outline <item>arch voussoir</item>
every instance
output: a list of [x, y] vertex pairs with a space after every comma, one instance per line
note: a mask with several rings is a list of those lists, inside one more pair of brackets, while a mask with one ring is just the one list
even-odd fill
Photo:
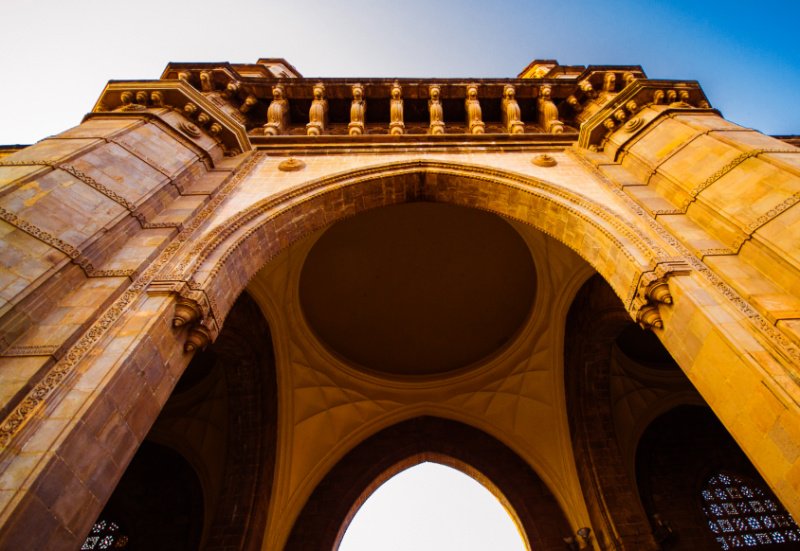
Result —
[[238, 295], [257, 271], [289, 245], [332, 223], [370, 209], [416, 201], [433, 201], [484, 210], [530, 225], [561, 242], [581, 256], [603, 276], [625, 304], [632, 304], [641, 275], [652, 269], [660, 255], [634, 227], [621, 221], [619, 217], [578, 194], [539, 180], [501, 171], [452, 163], [415, 161], [388, 165], [338, 175], [312, 182], [287, 194], [265, 200], [238, 214], [204, 237], [181, 264], [183, 272], [172, 277], [189, 282], [189, 287], [205, 293], [217, 326], [221, 323]]

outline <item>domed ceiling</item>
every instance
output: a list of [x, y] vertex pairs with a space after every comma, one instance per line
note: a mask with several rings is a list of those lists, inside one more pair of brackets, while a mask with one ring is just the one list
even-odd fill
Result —
[[350, 363], [369, 370], [394, 375], [428, 375], [446, 373], [481, 361], [508, 343], [525, 321], [532, 307], [536, 287], [534, 263], [526, 243], [511, 225], [498, 216], [478, 210], [442, 204], [420, 202], [375, 209], [335, 224], [325, 231], [311, 249], [305, 261], [300, 278], [300, 301], [306, 320], [319, 339], [332, 351]]

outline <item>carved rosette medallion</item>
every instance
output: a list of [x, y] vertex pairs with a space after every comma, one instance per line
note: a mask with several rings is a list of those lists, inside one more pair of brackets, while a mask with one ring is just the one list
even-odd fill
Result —
[[306, 166], [304, 162], [294, 157], [291, 157], [283, 161], [278, 164], [278, 170], [285, 172], [293, 172], [301, 170]]
[[557, 165], [557, 162], [555, 158], [548, 154], [541, 154], [534, 157], [531, 161], [534, 165], [542, 167], [552, 167]]
[[637, 117], [638, 118], [633, 118], [628, 121], [623, 127], [626, 132], [633, 132], [641, 128], [644, 122], [641, 118]]
[[199, 127], [193, 123], [184, 121], [181, 121], [179, 124], [180, 129], [190, 136], [194, 138], [200, 137], [201, 132]]

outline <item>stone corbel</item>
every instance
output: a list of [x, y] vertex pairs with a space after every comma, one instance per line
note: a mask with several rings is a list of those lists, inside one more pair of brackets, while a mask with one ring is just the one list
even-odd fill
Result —
[[690, 269], [689, 264], [679, 259], [660, 262], [653, 271], [643, 273], [640, 278], [636, 294], [633, 300], [633, 307], [636, 322], [644, 329], [662, 329], [664, 325], [660, 311], [660, 307], [670, 307], [673, 303], [673, 298], [669, 287], [668, 280], [671, 276], [688, 273]]
[[203, 291], [195, 289], [191, 289], [185, 281], [154, 281], [148, 286], [147, 293], [152, 296], [163, 295], [174, 297], [174, 307], [171, 324], [176, 331], [185, 331], [184, 351], [188, 353], [204, 348], [209, 344], [214, 341], [219, 332], [219, 328], [208, 299]]
[[201, 319], [203, 314], [202, 310], [197, 302], [193, 300], [181, 297], [179, 297], [176, 301], [175, 309], [172, 323], [173, 327], [181, 327], [185, 325], [189, 325]]
[[201, 323], [199, 323], [192, 326], [189, 331], [184, 347], [185, 352], [190, 353], [196, 350], [202, 350], [206, 348], [206, 346], [212, 342], [212, 335], [210, 330]]
[[184, 287], [176, 299], [172, 323], [175, 328], [180, 329], [184, 327], [188, 327], [184, 348], [185, 352], [190, 353], [198, 349], [202, 350], [215, 339], [218, 332], [218, 328], [205, 295], [202, 291], [190, 290]]
[[405, 132], [404, 119], [404, 107], [402, 95], [402, 89], [399, 84], [395, 83], [391, 87], [390, 110], [390, 135], [401, 135]]
[[485, 124], [482, 120], [482, 112], [478, 96], [478, 84], [471, 84], [467, 86], [467, 92], [465, 102], [466, 121], [469, 134], [483, 134], [485, 131]]

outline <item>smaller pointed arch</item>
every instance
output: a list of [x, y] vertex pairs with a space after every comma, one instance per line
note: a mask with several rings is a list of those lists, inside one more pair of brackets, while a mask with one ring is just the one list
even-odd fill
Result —
[[337, 541], [336, 551], [359, 551], [367, 549], [450, 549], [473, 550], [495, 548], [511, 551], [531, 551], [530, 547], [516, 511], [492, 481], [470, 465], [451, 457], [440, 454], [423, 453], [412, 457], [392, 467], [372, 484], [353, 506], [341, 528]]
[[371, 436], [355, 447], [336, 464], [316, 487], [296, 520], [284, 549], [288, 551], [301, 550], [335, 550], [358, 508], [373, 491], [392, 476], [428, 457], [455, 467], [470, 475], [503, 500], [507, 510], [514, 511], [519, 527], [530, 549], [562, 551], [564, 544], [563, 537], [572, 532], [564, 514], [550, 490], [531, 467], [511, 449], [483, 431], [459, 422], [431, 416], [423, 416], [398, 423]]

